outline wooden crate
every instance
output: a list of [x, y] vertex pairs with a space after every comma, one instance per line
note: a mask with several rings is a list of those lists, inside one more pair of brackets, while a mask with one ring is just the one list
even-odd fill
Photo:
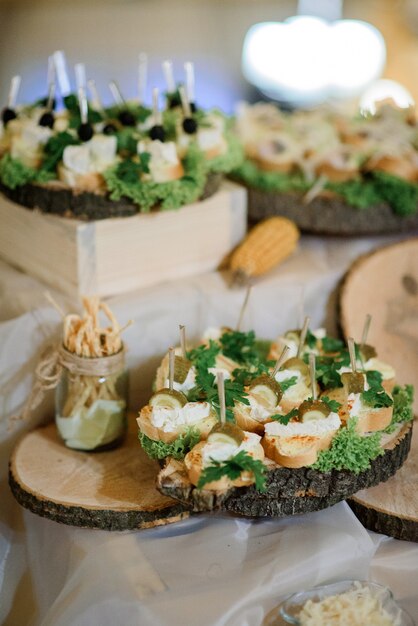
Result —
[[177, 211], [162, 212], [88, 222], [31, 211], [0, 196], [0, 255], [8, 262], [35, 277], [73, 297], [84, 294], [108, 296], [151, 285], [164, 281], [214, 270], [246, 233], [247, 217], [246, 190], [227, 180], [216, 194], [206, 200], [186, 206]]

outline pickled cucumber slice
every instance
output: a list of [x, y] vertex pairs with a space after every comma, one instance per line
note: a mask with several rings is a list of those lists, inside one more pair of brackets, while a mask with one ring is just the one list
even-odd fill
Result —
[[174, 381], [182, 385], [185, 381], [192, 364], [189, 360], [177, 355], [176, 354], [174, 364]]
[[212, 442], [230, 444], [237, 445], [239, 446], [244, 439], [244, 431], [237, 425], [229, 422], [223, 423], [218, 422], [212, 429], [208, 437], [208, 441]]
[[275, 407], [281, 400], [283, 393], [280, 384], [269, 375], [265, 374], [257, 377], [250, 383], [250, 390], [252, 394], [261, 398], [271, 407]]
[[283, 364], [281, 369], [291, 370], [298, 371], [302, 374], [303, 378], [310, 381], [310, 373], [309, 366], [301, 359], [296, 357], [292, 357]]
[[155, 393], [151, 397], [149, 401], [149, 405], [153, 407], [162, 407], [166, 408], [173, 409], [181, 408], [186, 405], [188, 401], [186, 396], [181, 392], [169, 389], [170, 388], [163, 388]]
[[368, 361], [369, 359], [377, 357], [377, 353], [374, 347], [368, 344], [362, 344], [360, 347], [360, 351], [363, 361]]
[[327, 418], [331, 412], [330, 408], [323, 402], [321, 400], [311, 401], [308, 400], [303, 402], [299, 407], [298, 412], [299, 419], [303, 422], [313, 421]]
[[365, 379], [364, 375], [360, 372], [347, 372], [342, 374], [341, 375], [341, 380], [348, 394], [353, 393], [355, 394], [364, 392], [365, 383]]

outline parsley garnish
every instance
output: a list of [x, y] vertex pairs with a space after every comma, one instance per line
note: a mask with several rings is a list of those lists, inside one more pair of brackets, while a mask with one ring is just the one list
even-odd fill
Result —
[[116, 169], [116, 174], [121, 181], [130, 184], [139, 184], [141, 175], [149, 172], [149, 166], [150, 154], [146, 152], [139, 154], [139, 161], [127, 159], [119, 163]]
[[393, 405], [393, 401], [389, 395], [385, 392], [383, 388], [371, 387], [369, 390], [362, 392], [361, 397], [362, 401], [370, 407], [375, 408], [389, 407]]
[[64, 151], [67, 146], [80, 144], [80, 141], [67, 131], [61, 132], [51, 137], [44, 146], [44, 156], [41, 168], [42, 170], [51, 172], [55, 170], [59, 162], [62, 160]]
[[283, 393], [284, 393], [290, 388], [296, 384], [297, 384], [298, 379], [296, 375], [292, 377], [284, 380], [279, 383]]
[[271, 416], [271, 420], [277, 421], [285, 425], [287, 425], [291, 419], [298, 416], [298, 409], [294, 408], [289, 412], [285, 415], [277, 414]]
[[333, 412], [339, 413], [338, 412], [338, 411], [341, 407], [342, 406], [338, 401], [330, 399], [330, 398], [326, 396], [322, 396], [324, 397], [321, 397], [321, 401]]
[[383, 378], [381, 373], [375, 370], [370, 370], [365, 372], [367, 381], [370, 388], [381, 388]]
[[317, 341], [317, 339], [315, 335], [308, 329], [305, 341], [308, 347], [312, 349], [316, 347]]
[[222, 351], [224, 355], [238, 363], [249, 364], [258, 362], [258, 355], [255, 346], [255, 335], [254, 331], [245, 332], [235, 331], [226, 331], [220, 338], [220, 343], [222, 347]]
[[335, 360], [331, 357], [321, 356], [323, 357], [317, 357], [316, 362], [316, 379], [325, 389], [329, 389], [338, 387], [342, 387], [341, 378], [337, 370], [341, 367], [342, 363]]
[[328, 353], [335, 352], [340, 352], [344, 349], [344, 345], [343, 341], [327, 336], [325, 336], [322, 340], [322, 345], [323, 351]]
[[195, 365], [203, 368], [204, 367], [207, 369], [215, 366], [216, 360], [216, 356], [220, 353], [221, 349], [219, 345], [214, 341], [210, 340], [208, 345], [201, 345], [187, 353], [187, 358]]
[[197, 487], [198, 489], [202, 489], [204, 485], [211, 482], [220, 480], [224, 475], [232, 480], [238, 479], [243, 471], [247, 471], [252, 472], [255, 482], [255, 486], [258, 491], [262, 492], [266, 491], [266, 467], [261, 461], [253, 459], [246, 451], [242, 450], [231, 459], [221, 462], [212, 460], [212, 464], [204, 468], [200, 476]]

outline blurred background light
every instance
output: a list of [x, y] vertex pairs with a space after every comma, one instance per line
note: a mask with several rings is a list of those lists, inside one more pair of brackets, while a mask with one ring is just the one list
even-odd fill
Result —
[[385, 67], [386, 51], [384, 39], [380, 32], [373, 25], [357, 20], [340, 20], [329, 22], [321, 18], [310, 16], [296, 16], [281, 22], [271, 22], [256, 24], [249, 29], [245, 37], [242, 56], [242, 69], [247, 80], [267, 96], [290, 106], [313, 106], [331, 98], [350, 98], [360, 95], [368, 85], [380, 77]]

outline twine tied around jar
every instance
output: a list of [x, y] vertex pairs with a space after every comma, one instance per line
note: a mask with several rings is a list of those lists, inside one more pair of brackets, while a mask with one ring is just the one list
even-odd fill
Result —
[[20, 416], [11, 419], [26, 419], [30, 416], [31, 412], [37, 408], [44, 398], [46, 391], [56, 388], [65, 369], [73, 376], [82, 376], [105, 377], [118, 373], [124, 366], [125, 354], [125, 349], [123, 343], [121, 350], [114, 354], [106, 356], [96, 357], [82, 357], [70, 352], [61, 344], [58, 346], [50, 346], [43, 352], [39, 361], [35, 369], [35, 380], [28, 398], [25, 403]]

